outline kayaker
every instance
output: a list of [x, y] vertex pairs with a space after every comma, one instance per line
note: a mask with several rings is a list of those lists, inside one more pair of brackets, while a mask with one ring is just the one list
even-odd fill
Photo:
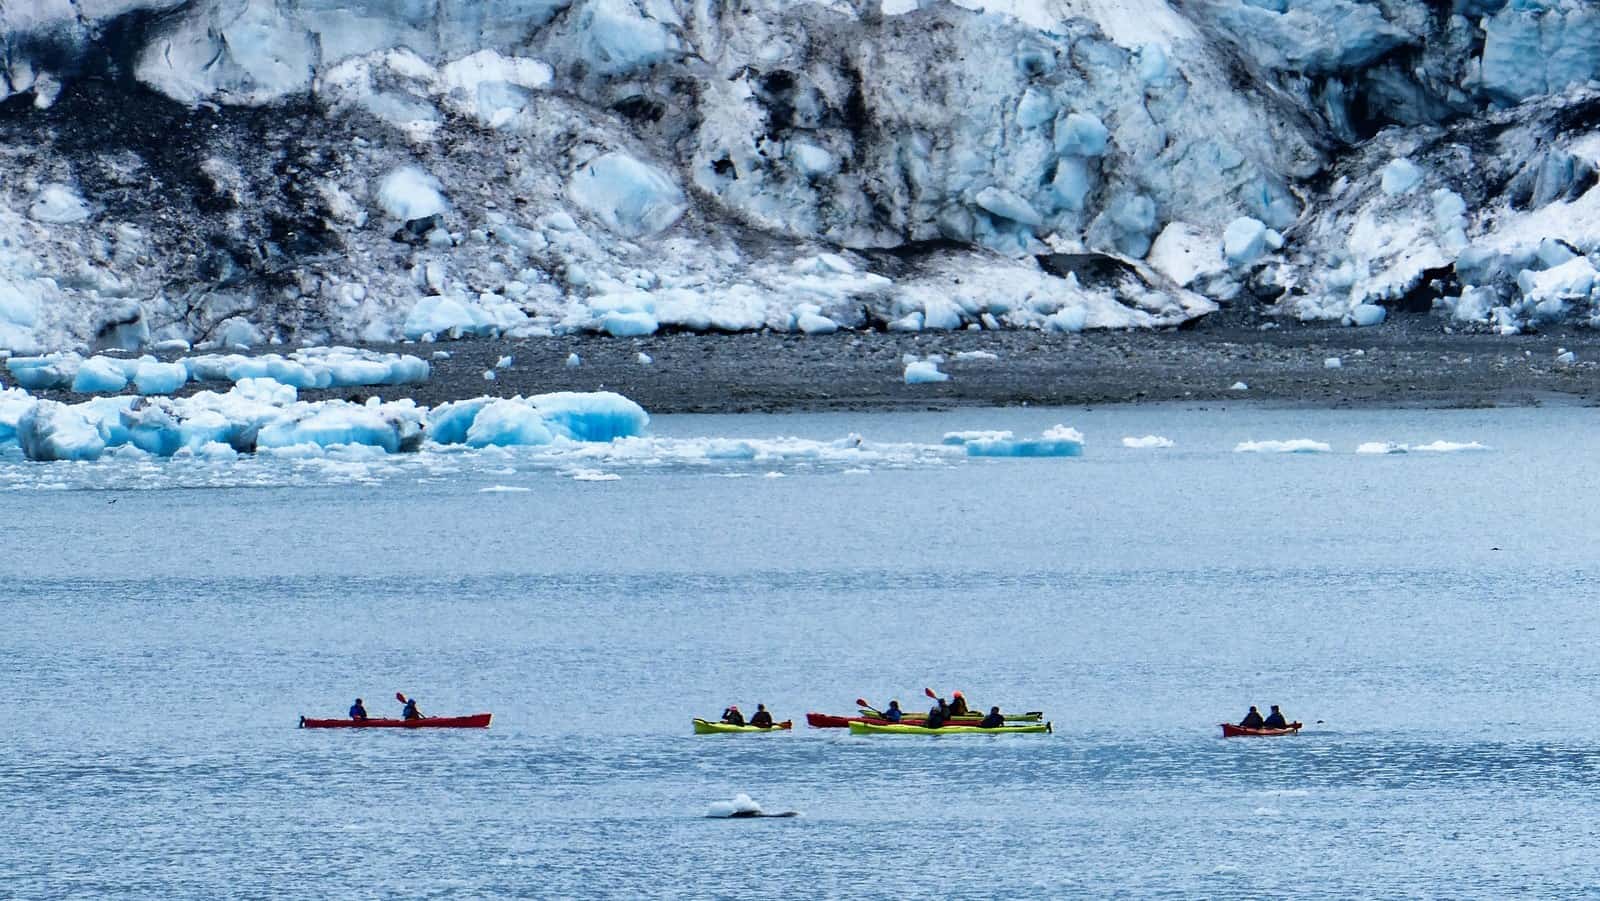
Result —
[[989, 712], [979, 723], [979, 727], [987, 729], [998, 728], [1005, 725], [1005, 721], [998, 706], [993, 706]]
[[362, 699], [357, 698], [349, 710], [349, 718], [353, 720], [364, 721], [368, 719], [368, 714], [364, 706]]
[[888, 709], [883, 712], [883, 719], [891, 723], [897, 723], [901, 722], [903, 715], [902, 711], [897, 700], [891, 700]]
[[746, 725], [745, 719], [736, 705], [731, 705], [722, 713], [722, 722], [731, 725], [742, 726]]
[[424, 718], [417, 706], [417, 702], [415, 698], [409, 698], [405, 703], [402, 715], [402, 720], [415, 720]]
[[933, 729], [943, 728], [949, 717], [949, 707], [945, 699], [939, 698], [937, 704], [931, 708], [925, 722], [926, 728]]
[[1256, 706], [1250, 706], [1248, 713], [1238, 725], [1243, 728], [1262, 728], [1264, 721]]
[[1263, 728], [1271, 728], [1280, 729], [1287, 728], [1288, 724], [1278, 705], [1271, 705], [1270, 712], [1263, 723]]
[[951, 717], [966, 715], [970, 712], [966, 700], [961, 691], [954, 691], [948, 707], [948, 712]]
[[769, 729], [773, 727], [773, 719], [770, 713], [766, 709], [763, 704], [758, 703], [757, 710], [750, 719], [749, 725], [765, 729]]

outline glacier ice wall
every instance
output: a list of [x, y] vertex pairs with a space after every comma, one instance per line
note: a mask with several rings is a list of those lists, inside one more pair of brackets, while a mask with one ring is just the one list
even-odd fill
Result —
[[1082, 328], [1176, 325], [1228, 303], [1309, 318], [1381, 321], [1383, 307], [1436, 305], [1459, 323], [1510, 330], [1595, 316], [1582, 281], [1539, 275], [1569, 261], [1543, 245], [1554, 241], [1582, 259], [1599, 249], [1586, 202], [1600, 145], [1590, 140], [1600, 10], [1576, 0], [744, 0], [36, 0], [0, 9], [0, 347], [22, 352], [184, 340], [222, 345], [584, 330], [626, 335], [661, 329]]

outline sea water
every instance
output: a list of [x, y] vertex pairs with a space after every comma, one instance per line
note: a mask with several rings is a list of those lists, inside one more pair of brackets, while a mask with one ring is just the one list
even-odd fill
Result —
[[[1571, 894], [1600, 892], [1596, 790], [1600, 784], [1597, 420], [1590, 409], [1360, 412], [1151, 407], [1143, 408], [657, 418], [657, 436], [840, 438], [936, 444], [946, 430], [1079, 428], [1088, 441], [1082, 458], [1002, 461], [912, 455], [861, 466], [807, 459], [603, 464], [608, 480], [582, 478], [531, 453], [453, 457], [448, 467], [366, 459], [314, 470], [294, 461], [239, 460], [213, 488], [181, 474], [184, 461], [37, 465], [0, 455], [0, 895], [20, 897], [741, 896], [1317, 896]], [[866, 739], [803, 726], [806, 710], [852, 713], [856, 697], [922, 709], [924, 686], [1013, 710], [1047, 710], [1054, 735]], [[300, 715], [340, 716], [357, 695], [374, 715], [396, 715], [400, 690], [433, 715], [493, 711], [489, 731], [297, 730]], [[692, 736], [689, 719], [762, 702], [798, 726], [792, 734]], [[1275, 702], [1308, 727], [1292, 739], [1222, 740], [1216, 724]], [[743, 792], [794, 819], [710, 820], [707, 808]], [[1470, 452], [1355, 455], [1360, 443], [1481, 442]], [[1235, 453], [1241, 441], [1326, 442], [1330, 454]], [[1170, 437], [1173, 448], [1123, 448], [1122, 436]]]

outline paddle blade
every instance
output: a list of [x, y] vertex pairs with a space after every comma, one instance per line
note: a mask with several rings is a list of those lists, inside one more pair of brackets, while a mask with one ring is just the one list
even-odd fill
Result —
[[930, 688], [925, 687], [924, 692], [928, 698], [938, 700], [938, 695]]
[[406, 696], [401, 692], [396, 691], [395, 695], [396, 699], [403, 704], [407, 702]]
[[869, 707], [871, 706], [865, 699], [859, 698], [855, 702], [858, 707]]

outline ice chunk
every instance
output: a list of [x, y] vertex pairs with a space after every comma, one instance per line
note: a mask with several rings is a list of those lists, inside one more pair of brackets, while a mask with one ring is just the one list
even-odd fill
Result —
[[6, 362], [7, 368], [18, 385], [31, 391], [59, 389], [70, 386], [78, 369], [82, 363], [82, 358], [77, 353], [59, 353], [36, 357], [11, 357]]
[[550, 444], [555, 438], [544, 418], [537, 409], [520, 399], [493, 401], [479, 410], [465, 436], [465, 443], [472, 447], [503, 446], [535, 446]]
[[1490, 450], [1489, 447], [1478, 442], [1471, 442], [1461, 443], [1439, 440], [1427, 444], [1414, 446], [1410, 449], [1417, 452], [1434, 453], [1472, 452]]
[[602, 482], [619, 481], [622, 477], [617, 474], [589, 468], [579, 468], [570, 471], [569, 475], [574, 481], [591, 482]]
[[980, 207], [996, 217], [1013, 221], [1029, 227], [1042, 225], [1043, 218], [1029, 202], [1011, 191], [991, 186], [978, 191], [974, 202]]
[[1057, 424], [1035, 439], [998, 438], [973, 440], [965, 443], [967, 455], [973, 457], [1070, 457], [1082, 455], [1084, 446], [1083, 434], [1074, 429]]
[[565, 362], [565, 366], [568, 368], [575, 368], [581, 365], [581, 357], [575, 352], [570, 352]]
[[[645, 16], [635, 0], [589, 0], [580, 6], [576, 23], [582, 36], [584, 61], [601, 74], [618, 75], [634, 71], [662, 61], [680, 49], [679, 41], [658, 18]], [[663, 4], [645, 3], [644, 7], [655, 12], [662, 8]]]
[[445, 296], [427, 296], [418, 301], [407, 316], [402, 329], [404, 335], [411, 340], [418, 340], [430, 335], [467, 335], [490, 336], [528, 323], [527, 315], [520, 307], [494, 295], [481, 295], [476, 303], [461, 298]]
[[508, 355], [500, 356], [495, 365], [495, 368], [500, 369], [510, 368], [513, 364], [514, 361], [512, 356]]
[[1386, 195], [1397, 196], [1410, 192], [1422, 181], [1423, 175], [1422, 170], [1408, 159], [1398, 158], [1388, 163], [1381, 172], [1381, 188]]
[[649, 366], [653, 364], [653, 358], [646, 353], [641, 351], [636, 354], [636, 361], [641, 365]]
[[34, 202], [28, 208], [28, 216], [36, 221], [54, 224], [69, 224], [81, 222], [89, 218], [91, 214], [87, 204], [68, 186], [56, 182], [43, 186]]
[[1276, 440], [1239, 442], [1233, 450], [1238, 453], [1294, 453], [1299, 454], [1332, 452], [1329, 444], [1309, 439], [1294, 439], [1283, 441]]
[[1260, 258], [1269, 246], [1269, 231], [1264, 223], [1257, 219], [1249, 217], [1241, 217], [1232, 221], [1227, 227], [1224, 233], [1224, 253], [1229, 265], [1236, 269], [1250, 266]]
[[449, 206], [442, 193], [439, 179], [417, 166], [407, 164], [386, 174], [378, 186], [377, 197], [379, 204], [391, 218], [404, 222], [425, 219], [448, 212]]
[[20, 418], [16, 428], [18, 441], [28, 459], [38, 461], [98, 460], [106, 449], [106, 436], [98, 423], [89, 419], [80, 407], [71, 407], [55, 401], [41, 400], [33, 404]]
[[796, 317], [795, 328], [802, 333], [810, 335], [819, 335], [832, 334], [838, 331], [839, 327], [837, 322], [812, 310], [802, 310]]
[[1108, 145], [1109, 131], [1100, 119], [1093, 114], [1073, 112], [1067, 115], [1057, 128], [1055, 141], [1057, 153], [1085, 157], [1096, 157], [1104, 155]]
[[660, 326], [653, 313], [645, 311], [625, 311], [613, 310], [605, 314], [601, 319], [601, 329], [612, 336], [621, 337], [636, 337], [654, 334]]
[[492, 382], [496, 380], [497, 376], [494, 370], [490, 369], [482, 371], [482, 376], [483, 380]]
[[78, 393], [117, 393], [127, 388], [128, 378], [122, 362], [106, 357], [97, 356], [84, 361], [74, 377], [71, 390]]
[[992, 352], [979, 350], [977, 351], [967, 351], [957, 352], [954, 358], [959, 361], [975, 361], [980, 360], [989, 361], [998, 360], [999, 356]]
[[1380, 455], [1403, 454], [1409, 452], [1406, 445], [1393, 442], [1367, 442], [1359, 445], [1355, 452], [1360, 455]]
[[1370, 327], [1380, 324], [1385, 321], [1387, 312], [1384, 307], [1373, 304], [1359, 304], [1352, 308], [1346, 318], [1351, 325], [1358, 327]]
[[149, 356], [138, 361], [133, 380], [135, 387], [141, 395], [165, 395], [177, 392], [188, 380], [188, 369], [181, 363], [162, 363]]
[[951, 376], [939, 370], [937, 364], [931, 361], [923, 360], [906, 363], [903, 379], [906, 385], [942, 382], [948, 381]]
[[313, 445], [324, 448], [341, 445], [357, 445], [379, 448], [388, 453], [398, 453], [409, 440], [421, 440], [423, 415], [413, 407], [402, 413], [389, 409], [398, 405], [384, 407], [336, 403], [306, 404], [300, 409], [290, 409], [260, 427], [257, 438], [257, 448], [285, 448], [302, 445]]
[[1165, 448], [1174, 447], [1174, 443], [1170, 438], [1154, 435], [1148, 435], [1141, 437], [1123, 437], [1122, 442], [1124, 447], [1136, 449]]
[[620, 151], [612, 151], [597, 157], [572, 175], [568, 184], [568, 194], [573, 201], [596, 217], [611, 230], [627, 237], [639, 237], [662, 231], [676, 222], [687, 208], [683, 193], [667, 174]]
[[613, 392], [560, 392], [534, 396], [529, 400], [558, 433], [573, 440], [591, 442], [609, 442], [619, 438], [638, 436], [645, 432], [650, 418], [640, 405], [628, 398]]
[[954, 431], [945, 433], [942, 439], [942, 444], [950, 446], [961, 446], [978, 441], [1011, 441], [1014, 437], [1014, 432], [1007, 430], [970, 430], [966, 431]]
[[1342, 367], [1342, 359], [1338, 357], [1329, 357], [1324, 359], [1324, 365], [1325, 369], [1338, 369]]
[[1249, 390], [1249, 386], [1244, 381], [1237, 381], [1230, 386], [1229, 390], [1241, 392]]

